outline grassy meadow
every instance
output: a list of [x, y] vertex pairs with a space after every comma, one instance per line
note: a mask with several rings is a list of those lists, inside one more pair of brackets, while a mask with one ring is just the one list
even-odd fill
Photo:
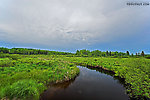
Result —
[[61, 58], [56, 56], [36, 55], [28, 55], [11, 54], [13, 55], [8, 54], [4, 54], [5, 57], [4, 58], [0, 58], [0, 96], [1, 100], [2, 98], [15, 99], [13, 98], [25, 99], [38, 100], [40, 96], [41, 93], [47, 88], [46, 85], [50, 83], [56, 83], [70, 80], [75, 77], [76, 77], [79, 72], [79, 69], [74, 65], [76, 64], [66, 62], [61, 59]]
[[[88, 53], [77, 51], [77, 53], [75, 54], [59, 52], [54, 52], [35, 50], [36, 51], [25, 49], [26, 50], [19, 49], [21, 51], [14, 51], [18, 49], [11, 49], [13, 50], [12, 51], [8, 50], [6, 53], [4, 49], [3, 52], [4, 53], [0, 53], [0, 99], [10, 99], [33, 100], [37, 100], [40, 98], [40, 94], [42, 93], [48, 88], [47, 85], [51, 83], [57, 83], [67, 81], [72, 79], [76, 77], [79, 73], [79, 68], [75, 67], [78, 65], [88, 66], [93, 67], [100, 68], [103, 70], [114, 72], [114, 76], [117, 76], [125, 80], [126, 90], [130, 97], [135, 98], [150, 98], [150, 59], [146, 59], [149, 57], [144, 57], [144, 51], [142, 55], [143, 56], [135, 55], [130, 56], [128, 53], [106, 52], [102, 52], [98, 51], [92, 52], [88, 52]], [[24, 51], [27, 50], [29, 51]], [[15, 53], [17, 54], [12, 54]]]

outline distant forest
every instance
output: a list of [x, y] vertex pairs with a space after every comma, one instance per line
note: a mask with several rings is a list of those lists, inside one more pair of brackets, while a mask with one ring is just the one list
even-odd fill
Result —
[[53, 51], [45, 50], [35, 49], [19, 48], [15, 48], [7, 49], [9, 48], [0, 47], [0, 54], [5, 53], [11, 54], [15, 54], [30, 55], [40, 55], [38, 54], [47, 55], [65, 55], [70, 56], [85, 57], [115, 57], [113, 58], [120, 57], [126, 58], [131, 57], [143, 57], [150, 58], [150, 55], [145, 54], [143, 50], [141, 53], [136, 53], [134, 56], [133, 52], [131, 55], [129, 51], [126, 51], [126, 53], [120, 52], [115, 51], [117, 52], [108, 51], [104, 52], [98, 50], [90, 51], [85, 49], [81, 50], [77, 50], [76, 53], [63, 52]]

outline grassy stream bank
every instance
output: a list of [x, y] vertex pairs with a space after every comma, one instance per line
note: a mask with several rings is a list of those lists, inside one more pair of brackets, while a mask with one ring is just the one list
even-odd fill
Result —
[[0, 99], [14, 99], [14, 98], [18, 99], [22, 99], [26, 100], [27, 99], [38, 100], [40, 96], [40, 94], [44, 92], [43, 91], [47, 89], [47, 85], [50, 83], [57, 83], [70, 80], [76, 77], [79, 73], [79, 68], [76, 67], [76, 64], [81, 64], [84, 66], [90, 66], [103, 69], [114, 73], [114, 76], [118, 76], [125, 79], [125, 84], [128, 84], [127, 91], [129, 93], [130, 97], [137, 98], [150, 98], [150, 59], [140, 58], [121, 58], [93, 57], [68, 57], [64, 56], [44, 55], [30, 55], [8, 54], [2, 54], [0, 60]]
[[114, 73], [114, 76], [118, 76], [124, 79], [125, 79], [125, 83], [127, 86], [127, 93], [128, 93], [130, 97], [137, 99], [139, 98], [142, 99], [146, 99], [150, 98], [150, 59], [140, 58], [107, 58], [101, 57], [103, 58], [87, 57], [67, 57], [63, 59], [80, 65], [93, 67], [96, 68], [100, 68], [104, 70], [109, 71]]
[[47, 88], [46, 85], [50, 83], [57, 83], [70, 80], [71, 79], [75, 77], [79, 73], [79, 69], [72, 63], [68, 63], [61, 60], [60, 58], [52, 56], [34, 55], [29, 56], [17, 55], [4, 55], [7, 57], [3, 58], [0, 58], [0, 96], [1, 100], [2, 98], [12, 99], [16, 98], [17, 99], [25, 99], [38, 100], [40, 96], [41, 93]]

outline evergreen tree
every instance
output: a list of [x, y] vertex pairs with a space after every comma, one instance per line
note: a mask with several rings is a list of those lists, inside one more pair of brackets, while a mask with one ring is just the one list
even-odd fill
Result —
[[138, 53], [136, 53], [136, 56], [138, 56]]
[[106, 53], [107, 57], [109, 53], [107, 50]]
[[143, 56], [144, 58], [145, 53], [144, 55], [144, 51], [142, 51], [141, 56]]
[[110, 57], [111, 55], [111, 50], [109, 53]]
[[127, 52], [126, 50], [127, 55], [130, 55], [128, 50]]
[[134, 56], [132, 52], [131, 56], [133, 57]]

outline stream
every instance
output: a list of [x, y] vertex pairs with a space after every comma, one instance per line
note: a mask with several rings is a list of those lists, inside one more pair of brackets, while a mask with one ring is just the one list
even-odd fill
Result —
[[56, 84], [52, 84], [41, 96], [40, 100], [129, 100], [129, 98], [125, 91], [125, 88], [120, 80], [112, 76], [111, 77], [111, 73], [105, 72], [99, 69], [91, 69], [86, 67], [80, 66], [77, 67], [80, 69], [80, 74], [73, 80], [62, 83]]

